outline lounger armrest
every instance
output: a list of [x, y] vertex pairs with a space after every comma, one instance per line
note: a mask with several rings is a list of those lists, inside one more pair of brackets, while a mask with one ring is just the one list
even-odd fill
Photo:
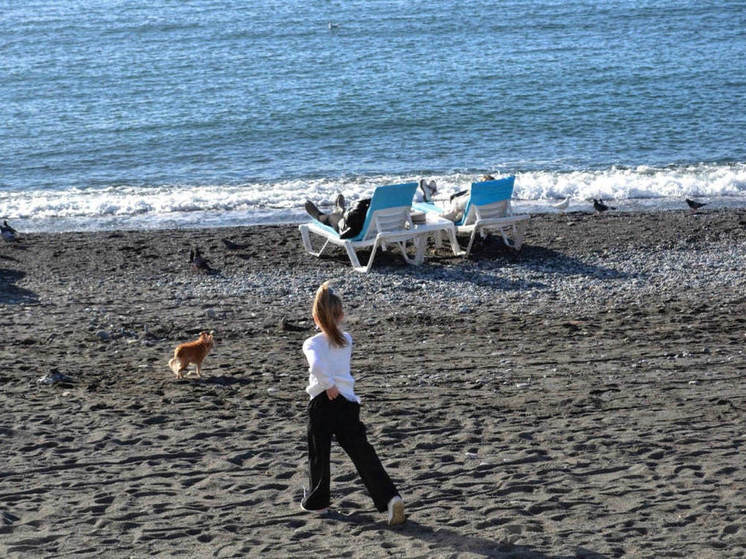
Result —
[[509, 225], [530, 219], [530, 215], [526, 214], [520, 214], [518, 215], [512, 215], [500, 217], [489, 218], [485, 218], [477, 219], [474, 224], [475, 226], [480, 225], [484, 226], [495, 225]]
[[432, 203], [426, 202], [420, 202], [412, 204], [412, 209], [423, 212], [428, 213], [436, 213], [440, 214], [443, 210], [439, 207]]
[[313, 220], [305, 224], [305, 225], [313, 230], [317, 233], [321, 235], [334, 237], [339, 238], [339, 233], [331, 227], [322, 223], [317, 220]]

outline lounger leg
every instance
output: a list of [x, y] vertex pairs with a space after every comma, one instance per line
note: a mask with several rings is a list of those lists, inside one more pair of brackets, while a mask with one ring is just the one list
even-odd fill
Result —
[[[371, 268], [377, 251], [379, 247], [379, 240], [377, 237], [371, 249], [371, 253], [368, 261], [366, 266], [360, 266], [358, 259], [351, 247], [349, 247], [348, 254], [351, 249], [354, 259], [357, 264], [353, 264], [355, 268], [355, 270], [360, 272], [365, 273], [369, 272]], [[351, 258], [352, 261], [352, 255]]]
[[407, 250], [407, 244], [406, 240], [397, 243], [401, 251], [403, 258], [407, 264], [414, 265], [421, 265], [424, 261], [424, 255], [427, 236], [421, 235], [413, 239], [413, 243], [415, 248], [415, 257], [413, 258], [409, 257]]
[[527, 221], [522, 221], [514, 225], [514, 245], [516, 251], [520, 251], [525, 238], [525, 234], [527, 227]]
[[[361, 266], [355, 250], [349, 242], [346, 242], [344, 246], [347, 252], [349, 258], [354, 269], [357, 271], [367, 272], [370, 266], [366, 267]], [[373, 256], [374, 252], [371, 256], [371, 261]], [[375, 245], [374, 248], [375, 251]]]
[[307, 252], [312, 253], [312, 249], [310, 240], [309, 235], [308, 227], [304, 225], [300, 225], [299, 228], [301, 234], [302, 240], [304, 247]]
[[309, 230], [307, 226], [303, 225], [299, 225], [299, 229], [301, 233], [302, 240], [305, 250], [312, 255], [318, 257], [321, 255], [329, 244], [329, 240], [326, 239], [320, 250], [316, 251], [313, 249]]
[[524, 220], [516, 224], [516, 222], [510, 226], [512, 230], [512, 239], [509, 238], [506, 233], [504, 228], [499, 229], [505, 244], [509, 247], [517, 251], [520, 251], [525, 237], [526, 223]]
[[329, 245], [329, 241], [327, 240], [326, 239], [323, 245], [320, 250], [316, 253], [314, 255], [318, 257], [322, 255], [325, 250], [328, 245]]
[[[424, 234], [419, 236], [414, 239], [415, 250], [415, 254], [414, 265], [420, 265], [424, 262], [428, 239], [428, 235]], [[439, 232], [436, 232], [436, 238], [439, 238]]]
[[448, 234], [450, 241], [452, 251], [455, 256], [465, 255], [458, 242], [455, 227], [448, 228]]
[[506, 233], [504, 228], [500, 228], [500, 232], [503, 240], [506, 246], [510, 248], [515, 249], [514, 243], [509, 237]]
[[466, 251], [463, 254], [464, 258], [470, 254], [471, 249], [479, 228], [475, 227], [472, 232], [470, 238]]

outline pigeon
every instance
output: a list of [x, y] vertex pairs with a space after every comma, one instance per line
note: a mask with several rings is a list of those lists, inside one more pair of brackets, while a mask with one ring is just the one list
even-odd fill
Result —
[[695, 211], [701, 208], [706, 205], [708, 204], [700, 202], [687, 198], [686, 197], [686, 202], [690, 209], [694, 211]]
[[604, 203], [602, 199], [593, 199], [594, 204], [594, 208], [598, 213], [602, 213], [608, 210], [614, 210], [617, 208], [615, 207], [611, 207]]
[[209, 273], [213, 272], [214, 270], [210, 265], [208, 259], [203, 257], [200, 252], [200, 248], [195, 248], [190, 250], [190, 262], [195, 271], [203, 271]]
[[5, 219], [0, 227], [0, 233], [3, 239], [8, 242], [12, 242], [17, 240], [17, 231], [12, 227], [8, 223]]
[[227, 238], [223, 238], [221, 239], [226, 248], [230, 250], [238, 250], [246, 248], [246, 245], [236, 243]]
[[570, 197], [568, 196], [562, 201], [553, 205], [554, 208], [557, 209], [562, 212], [566, 211], [569, 206]]

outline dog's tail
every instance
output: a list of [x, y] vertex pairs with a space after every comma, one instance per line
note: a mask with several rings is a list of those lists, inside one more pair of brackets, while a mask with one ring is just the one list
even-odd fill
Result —
[[169, 366], [172, 371], [176, 374], [178, 374], [179, 370], [180, 369], [182, 364], [180, 360], [178, 358], [174, 357], [175, 358], [170, 359], [168, 363]]

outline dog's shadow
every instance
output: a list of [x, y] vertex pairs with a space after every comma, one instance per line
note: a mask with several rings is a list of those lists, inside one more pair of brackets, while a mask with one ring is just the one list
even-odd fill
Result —
[[205, 375], [201, 379], [197, 377], [192, 377], [192, 380], [196, 380], [208, 385], [229, 386], [239, 386], [256, 385], [256, 379], [253, 379], [249, 376], [229, 375], [209, 376]]

